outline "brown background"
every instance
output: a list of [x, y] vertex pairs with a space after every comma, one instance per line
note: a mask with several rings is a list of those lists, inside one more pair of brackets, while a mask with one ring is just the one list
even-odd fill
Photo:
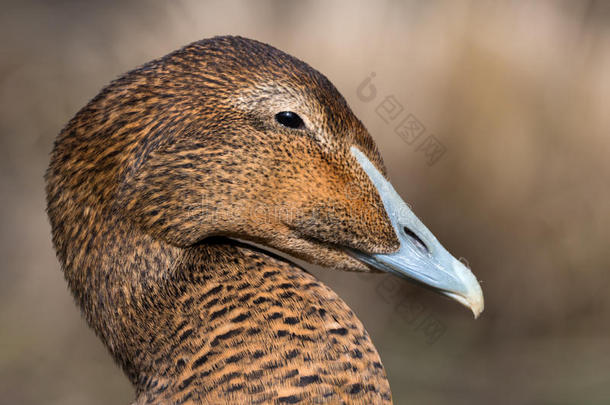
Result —
[[[130, 385], [82, 319], [70, 296], [51, 247], [49, 227], [44, 211], [43, 175], [54, 137], [74, 113], [115, 76], [192, 41], [220, 34], [239, 34], [268, 42], [310, 63], [333, 81], [376, 139], [395, 185], [414, 210], [452, 253], [465, 258], [483, 283], [487, 309], [477, 322], [460, 305], [401, 281], [313, 269], [354, 308], [370, 332], [384, 360], [397, 404], [442, 404], [503, 403], [593, 404], [610, 403], [610, 284], [608, 247], [610, 238], [610, 8], [606, 1], [448, 2], [204, 2], [194, 1], [98, 2], [25, 2], [3, 3], [0, 15], [0, 267], [0, 402], [10, 404], [127, 404], [134, 396]], [[391, 94], [425, 126], [425, 136], [434, 135], [446, 148], [446, 154], [430, 167], [423, 153], [405, 142], [375, 112], [380, 101]], [[357, 96], [358, 85], [373, 71], [378, 98], [366, 103]], [[429, 325], [440, 326], [444, 333], [432, 337]]]

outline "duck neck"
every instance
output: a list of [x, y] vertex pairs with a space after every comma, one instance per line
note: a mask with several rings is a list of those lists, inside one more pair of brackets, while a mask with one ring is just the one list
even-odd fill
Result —
[[[81, 224], [115, 223], [111, 230], [95, 229], [80, 233], [77, 226], [64, 234], [84, 235], [67, 243], [56, 241], [64, 263], [65, 275], [90, 325], [98, 334], [135, 386], [141, 403], [174, 403], [195, 395], [204, 402], [268, 400], [273, 397], [290, 401], [296, 397], [314, 399], [324, 389], [330, 397], [341, 399], [390, 400], [389, 387], [377, 353], [361, 323], [347, 306], [334, 292], [297, 266], [253, 247], [227, 240], [212, 240], [187, 248], [178, 248], [157, 240], [119, 221], [108, 222], [109, 218], [82, 217]], [[336, 372], [350, 369], [349, 377], [337, 387]]]
[[[184, 250], [154, 239], [125, 222], [117, 220], [104, 212], [96, 212], [86, 209], [71, 211], [72, 221], [54, 225], [54, 240], [60, 260], [63, 264], [64, 274], [71, 290], [82, 310], [88, 323], [105, 344], [132, 381], [136, 383], [142, 368], [147, 341], [153, 336], [151, 327], [156, 326], [160, 316], [163, 302], [158, 299], [159, 290], [175, 276], [175, 270]], [[93, 229], [86, 227], [90, 224], [95, 224]]]

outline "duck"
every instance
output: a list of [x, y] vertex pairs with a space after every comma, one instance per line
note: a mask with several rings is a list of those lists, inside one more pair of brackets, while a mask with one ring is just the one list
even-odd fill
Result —
[[237, 36], [219, 36], [194, 42], [126, 73], [110, 83], [69, 121], [56, 138], [45, 177], [48, 214], [54, 247], [69, 288], [88, 325], [102, 341], [135, 388], [135, 404], [262, 404], [333, 403], [392, 404], [391, 390], [381, 359], [360, 319], [337, 294], [294, 261], [298, 259], [333, 270], [360, 272], [388, 272], [430, 288], [470, 308], [477, 317], [485, 305], [477, 277], [438, 242], [391, 185], [381, 155], [369, 133], [331, 81], [308, 64], [265, 43]]

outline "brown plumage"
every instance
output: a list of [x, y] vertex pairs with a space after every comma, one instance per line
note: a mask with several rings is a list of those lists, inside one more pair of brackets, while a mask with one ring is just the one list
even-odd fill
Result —
[[[136, 404], [221, 403], [388, 403], [392, 398], [382, 363], [361, 322], [337, 295], [298, 266], [235, 239], [254, 242], [327, 267], [357, 271], [373, 271], [371, 267], [352, 257], [344, 247], [368, 254], [396, 252], [400, 244], [377, 191], [349, 150], [355, 145], [383, 172], [383, 163], [369, 134], [331, 83], [308, 65], [270, 46], [240, 37], [220, 37], [199, 41], [127, 73], [106, 87], [68, 123], [57, 138], [46, 177], [48, 209], [56, 250], [69, 286], [89, 323], [137, 388]], [[279, 111], [295, 111], [305, 122], [300, 128], [286, 128], [274, 118]]]

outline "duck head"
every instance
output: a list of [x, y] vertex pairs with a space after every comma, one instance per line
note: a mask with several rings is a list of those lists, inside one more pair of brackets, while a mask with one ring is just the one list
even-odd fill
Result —
[[[100, 125], [106, 126], [103, 139], [93, 134], [87, 143], [90, 164], [97, 171], [95, 177], [79, 180], [91, 184], [101, 202], [145, 233], [174, 247], [186, 248], [217, 236], [239, 239], [276, 249], [309, 262], [336, 269], [356, 271], [384, 271], [414, 280], [454, 299], [472, 309], [476, 317], [483, 309], [483, 296], [479, 285], [470, 270], [448, 253], [413, 213], [389, 183], [381, 157], [368, 131], [351, 111], [345, 100], [326, 77], [303, 62], [263, 43], [238, 37], [219, 37], [195, 43], [133, 71], [114, 82], [98, 96], [97, 108], [102, 110]], [[102, 177], [105, 183], [95, 184]]]

